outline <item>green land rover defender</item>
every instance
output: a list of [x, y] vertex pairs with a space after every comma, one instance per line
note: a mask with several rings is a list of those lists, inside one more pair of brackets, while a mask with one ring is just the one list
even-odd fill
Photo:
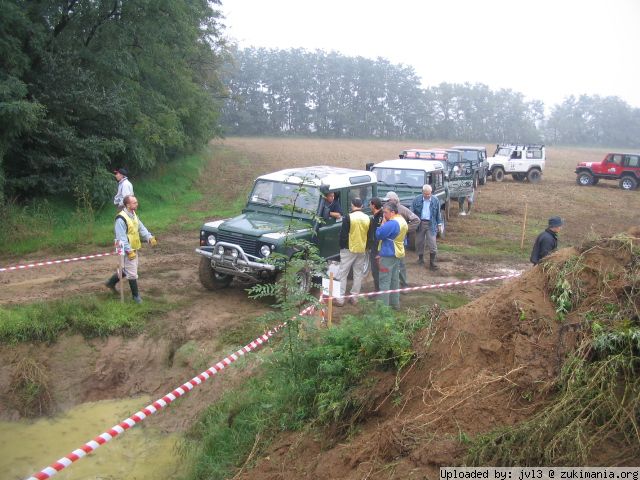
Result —
[[[377, 181], [374, 172], [327, 166], [313, 166], [287, 169], [261, 176], [255, 181], [246, 205], [241, 214], [233, 218], [208, 222], [200, 228], [200, 247], [195, 250], [200, 255], [199, 278], [205, 288], [215, 290], [229, 286], [234, 278], [249, 282], [262, 282], [275, 281], [280, 272], [278, 265], [265, 261], [275, 252], [286, 255], [292, 254], [285, 244], [288, 238], [306, 240], [316, 245], [321, 256], [327, 260], [339, 259], [339, 237], [342, 221], [329, 215], [329, 206], [325, 196], [332, 191], [335, 195], [334, 208], [337, 202], [344, 215], [349, 213], [351, 199], [358, 197], [363, 201], [365, 213], [369, 213], [369, 200], [377, 194]], [[301, 288], [309, 289], [312, 279], [308, 278], [299, 278]]]

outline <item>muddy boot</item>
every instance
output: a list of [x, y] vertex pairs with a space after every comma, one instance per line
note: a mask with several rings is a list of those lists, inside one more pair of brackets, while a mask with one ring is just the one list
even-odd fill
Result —
[[436, 253], [430, 253], [430, 267], [429, 265], [430, 270], [435, 271], [439, 269], [438, 265], [436, 263]]
[[140, 304], [142, 303], [142, 300], [139, 294], [137, 280], [129, 280], [129, 282], [132, 294], [132, 297], [135, 303]]
[[114, 274], [110, 279], [105, 282], [105, 286], [110, 289], [113, 293], [117, 294], [119, 292], [118, 291], [115, 286], [119, 281], [120, 280], [117, 274]]
[[423, 255], [419, 255], [418, 258], [417, 264], [420, 265], [424, 265], [424, 259]]

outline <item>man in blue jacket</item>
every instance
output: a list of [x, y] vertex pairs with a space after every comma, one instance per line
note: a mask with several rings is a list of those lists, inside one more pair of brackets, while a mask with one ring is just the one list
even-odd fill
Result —
[[440, 202], [438, 198], [432, 195], [432, 189], [431, 185], [425, 184], [422, 189], [423, 193], [415, 198], [412, 205], [412, 210], [421, 220], [416, 232], [416, 251], [418, 254], [418, 264], [424, 265], [424, 257], [425, 243], [428, 244], [430, 255], [430, 270], [436, 270], [439, 268], [436, 262], [437, 246], [436, 239], [438, 230], [441, 234], [443, 230], [443, 220], [441, 215]]
[[[405, 256], [404, 241], [408, 231], [408, 225], [402, 216], [398, 214], [398, 207], [394, 204], [388, 201], [383, 207], [383, 215], [384, 219], [382, 225], [376, 229], [376, 240], [380, 241], [381, 245], [379, 252], [379, 284], [381, 290], [395, 290], [399, 288], [399, 279], [400, 265]], [[399, 309], [399, 292], [388, 294], [387, 293], [379, 295], [382, 302], [393, 307], [395, 309]]]

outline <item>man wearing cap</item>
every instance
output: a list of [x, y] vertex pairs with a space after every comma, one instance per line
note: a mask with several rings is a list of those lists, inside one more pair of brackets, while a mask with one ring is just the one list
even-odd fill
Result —
[[[408, 226], [408, 231], [407, 236], [410, 234], [415, 232], [420, 224], [420, 218], [408, 208], [401, 204], [398, 196], [394, 191], [389, 191], [384, 200], [393, 203], [398, 207], [398, 214], [404, 218]], [[399, 276], [400, 287], [405, 288], [409, 286], [407, 278], [406, 266], [404, 256], [401, 260]], [[405, 247], [407, 242], [405, 241]]]
[[[404, 242], [408, 229], [407, 223], [402, 216], [398, 214], [398, 207], [394, 204], [388, 201], [383, 207], [383, 213], [384, 219], [382, 224], [376, 231], [376, 239], [381, 242], [381, 247], [379, 253], [380, 258], [379, 271], [380, 290], [394, 290], [399, 288], [399, 277], [400, 261], [404, 258], [405, 254]], [[399, 309], [399, 293], [387, 293], [379, 295], [382, 302], [393, 307], [395, 309]]]
[[[124, 260], [124, 272], [122, 272], [128, 279], [133, 299], [138, 304], [142, 303], [137, 283], [138, 275], [138, 256], [137, 251], [142, 247], [142, 241], [145, 241], [153, 247], [157, 246], [157, 241], [154, 236], [150, 233], [139, 219], [136, 213], [138, 202], [135, 196], [124, 196], [124, 204], [125, 208], [116, 215], [115, 224], [115, 237], [121, 244], [124, 250], [125, 255]], [[104, 284], [115, 293], [117, 293], [115, 286], [121, 278], [118, 274], [115, 274]]]
[[124, 168], [120, 168], [114, 171], [115, 177], [118, 182], [118, 188], [117, 193], [114, 198], [114, 204], [117, 210], [121, 211], [125, 208], [123, 200], [127, 196], [133, 196], [134, 194], [133, 187], [131, 183], [128, 179], [128, 171]]
[[[340, 283], [340, 298], [334, 300], [334, 305], [339, 306], [343, 306], [349, 272], [353, 269], [353, 282], [351, 290], [351, 294], [359, 294], [361, 287], [366, 256], [366, 251], [370, 221], [369, 216], [362, 212], [363, 203], [360, 198], [353, 198], [351, 201], [351, 213], [343, 217], [339, 241], [340, 247], [340, 268], [337, 278]], [[353, 304], [357, 303], [356, 298], [351, 297], [349, 301]]]
[[436, 263], [437, 247], [436, 237], [438, 231], [443, 232], [443, 222], [441, 214], [440, 203], [438, 198], [432, 195], [432, 186], [426, 183], [422, 189], [423, 193], [415, 198], [412, 205], [412, 211], [422, 219], [416, 233], [416, 251], [418, 254], [418, 265], [424, 265], [424, 258], [425, 243], [428, 244], [430, 256], [430, 270], [436, 270], [439, 268]]
[[530, 260], [536, 266], [545, 257], [557, 248], [558, 241], [557, 236], [558, 233], [564, 224], [563, 218], [556, 216], [549, 218], [547, 229], [538, 235], [535, 241], [531, 255]]

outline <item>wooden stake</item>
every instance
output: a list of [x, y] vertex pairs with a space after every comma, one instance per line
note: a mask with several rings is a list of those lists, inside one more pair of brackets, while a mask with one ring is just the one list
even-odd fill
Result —
[[521, 239], [520, 250], [522, 250], [524, 246], [525, 231], [526, 229], [527, 213], [528, 203], [525, 199], [525, 204], [524, 217], [523, 222]]
[[329, 296], [328, 300], [327, 319], [327, 323], [328, 327], [332, 327], [332, 309], [333, 303], [332, 305], [333, 297], [333, 278], [334, 280], [333, 272], [329, 272]]

